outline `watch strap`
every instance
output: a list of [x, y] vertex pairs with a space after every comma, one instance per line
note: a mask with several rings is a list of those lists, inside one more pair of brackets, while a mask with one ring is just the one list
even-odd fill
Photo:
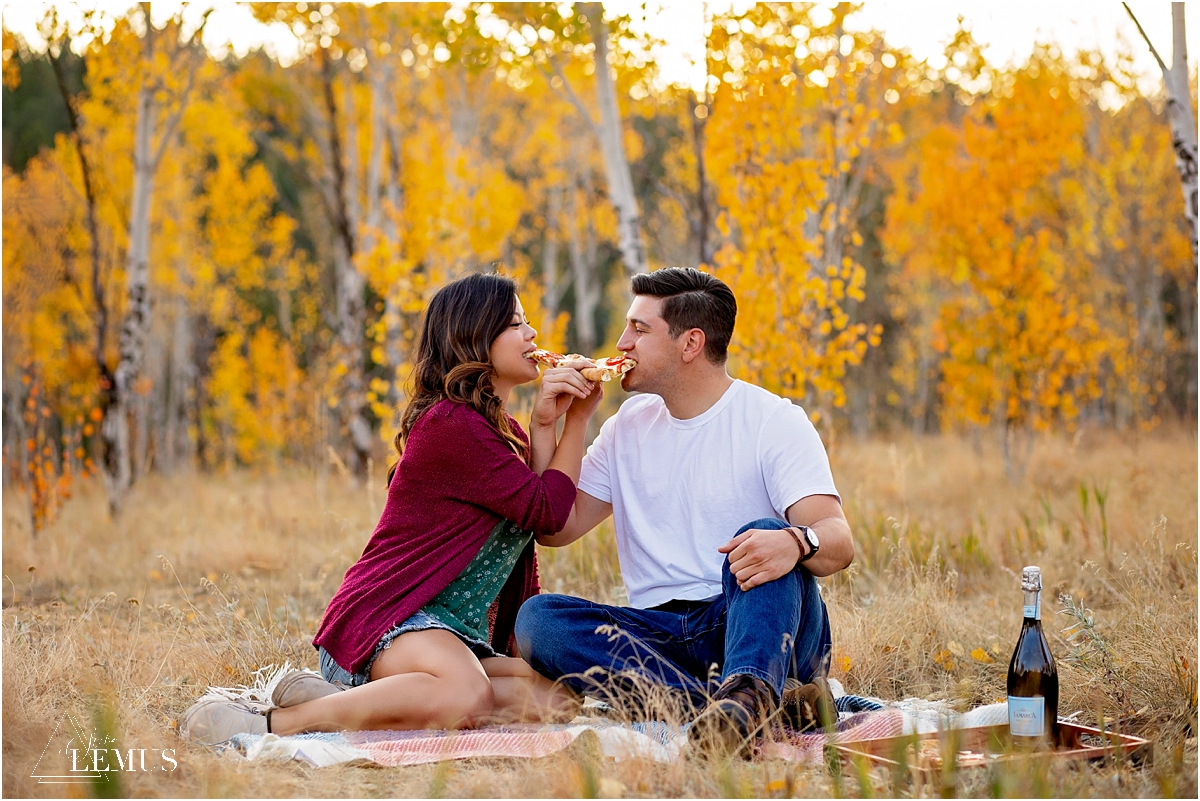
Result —
[[791, 534], [796, 541], [799, 548], [800, 554], [797, 561], [797, 564], [805, 560], [808, 555], [810, 555], [811, 548], [800, 534], [798, 527], [790, 526], [786, 530]]
[[[807, 533], [803, 538], [808, 545], [807, 553], [803, 553], [799, 560], [799, 563], [805, 562], [812, 558], [819, 551], [819, 545], [814, 544], [811, 540], [816, 539], [815, 535], [812, 531], [811, 527], [801, 525], [793, 527], [793, 531], [797, 532], [802, 529]], [[799, 540], [799, 534], [796, 534]]]

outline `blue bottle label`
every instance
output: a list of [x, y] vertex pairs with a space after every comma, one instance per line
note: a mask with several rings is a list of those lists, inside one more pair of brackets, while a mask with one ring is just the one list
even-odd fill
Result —
[[1045, 697], [1020, 697], [1008, 696], [1008, 707], [1011, 735], [1035, 737], [1044, 735], [1045, 730]]

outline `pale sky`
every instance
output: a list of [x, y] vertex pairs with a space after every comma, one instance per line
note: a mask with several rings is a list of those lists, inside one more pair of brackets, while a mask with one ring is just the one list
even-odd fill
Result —
[[[917, 59], [932, 59], [935, 65], [956, 27], [959, 14], [964, 17], [991, 61], [1003, 63], [1024, 59], [1031, 51], [1035, 41], [1054, 40], [1069, 54], [1083, 47], [1098, 47], [1107, 54], [1114, 55], [1123, 36], [1146, 80], [1143, 91], [1151, 91], [1160, 85], [1160, 72], [1120, 2], [1062, 2], [931, 0], [904, 3], [897, 0], [868, 0], [856, 18], [859, 27], [880, 29], [893, 46], [908, 48]], [[604, 4], [614, 11], [630, 14], [644, 29], [667, 42], [656, 56], [662, 77], [669, 82], [698, 86], [703, 83], [702, 66], [697, 63], [703, 54], [704, 6], [701, 2], [613, 0]], [[189, 15], [198, 18], [205, 8], [216, 7], [207, 25], [205, 42], [213, 52], [231, 51], [240, 56], [259, 46], [286, 63], [296, 56], [295, 40], [283, 24], [264, 25], [256, 21], [245, 4], [212, 1], [189, 3]], [[1162, 57], [1171, 63], [1171, 2], [1141, 0], [1130, 4]], [[53, 4], [34, 0], [4, 1], [2, 18], [6, 27], [21, 34], [37, 50], [44, 45], [35, 28], [45, 9]], [[57, 3], [64, 17], [80, 19], [80, 9], [98, 7], [118, 16], [134, 5], [126, 0], [84, 0], [78, 3]], [[1200, 19], [1194, 17], [1188, 31], [1189, 63], [1194, 64], [1200, 45], [1197, 41]], [[155, 2], [151, 17], [162, 20], [180, 6], [179, 2]], [[729, 8], [729, 1], [708, 4], [710, 9]]]

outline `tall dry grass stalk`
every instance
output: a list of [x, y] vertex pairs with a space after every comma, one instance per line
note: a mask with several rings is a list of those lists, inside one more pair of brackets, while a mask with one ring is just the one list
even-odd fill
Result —
[[[121, 520], [110, 522], [98, 487], [67, 505], [54, 525], [32, 539], [23, 498], [13, 490], [4, 495], [3, 743], [5, 795], [58, 795], [81, 786], [39, 785], [29, 776], [58, 721], [68, 714], [85, 721], [110, 708], [122, 747], [175, 748], [177, 771], [124, 774], [122, 791], [130, 795], [402, 796], [783, 796], [908, 792], [881, 774], [839, 774], [782, 763], [683, 760], [671, 765], [605, 761], [585, 739], [569, 751], [541, 760], [482, 760], [391, 770], [338, 767], [314, 771], [297, 764], [251, 764], [179, 742], [170, 724], [209, 684], [237, 685], [266, 663], [317, 666], [309, 638], [346, 567], [358, 556], [381, 510], [383, 491], [299, 473], [153, 476], [138, 486]], [[1062, 711], [1155, 739], [1158, 753], [1152, 766], [1065, 767], [993, 775], [961, 774], [952, 790], [967, 795], [1196, 795], [1197, 678], [1197, 446], [1194, 428], [1137, 436], [1095, 432], [1039, 440], [1022, 484], [1007, 482], [999, 448], [953, 437], [835, 442], [830, 453], [859, 551], [852, 569], [823, 583], [834, 631], [834, 675], [851, 691], [893, 699], [911, 696], [947, 699], [963, 708], [1003, 697], [1007, 661], [1020, 624], [1019, 568], [1040, 563], [1046, 580], [1045, 626], [1059, 663]], [[543, 587], [616, 603], [625, 601], [610, 528], [606, 526], [566, 549], [540, 552]]]

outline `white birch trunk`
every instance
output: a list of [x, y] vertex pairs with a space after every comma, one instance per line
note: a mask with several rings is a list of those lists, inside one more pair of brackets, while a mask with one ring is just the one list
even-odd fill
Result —
[[[1168, 95], [1168, 116], [1171, 123], [1173, 144], [1176, 155], [1176, 166], [1180, 177], [1194, 263], [1197, 257], [1197, 235], [1198, 189], [1197, 160], [1198, 152], [1196, 114], [1192, 104], [1189, 82], [1185, 30], [1184, 3], [1175, 1], [1172, 5], [1173, 33], [1172, 69], [1164, 77]], [[1197, 338], [1193, 335], [1186, 338], [1188, 360], [1187, 367], [1186, 406], [1188, 415], [1195, 415], [1197, 407]], [[1193, 300], [1191, 314], [1195, 313]]]
[[1197, 256], [1197, 207], [1198, 201], [1196, 113], [1192, 104], [1188, 76], [1184, 10], [1184, 3], [1175, 1], [1172, 5], [1173, 29], [1173, 63], [1171, 69], [1164, 71], [1164, 80], [1167, 86], [1168, 100], [1167, 110], [1172, 130], [1177, 169], [1179, 173], [1185, 204], [1185, 214], [1189, 225], [1193, 256]]
[[542, 254], [542, 263], [544, 290], [543, 304], [547, 312], [548, 325], [552, 323], [558, 313], [562, 297], [569, 282], [564, 282], [559, 274], [558, 263], [560, 246], [556, 230], [560, 222], [563, 188], [558, 186], [553, 186], [548, 189], [547, 209]]
[[356, 470], [364, 470], [371, 446], [371, 430], [363, 412], [364, 392], [364, 381], [362, 360], [363, 340], [365, 329], [365, 311], [363, 299], [365, 284], [363, 277], [355, 268], [352, 253], [340, 242], [334, 253], [335, 269], [338, 275], [337, 295], [338, 340], [345, 369], [342, 396], [346, 423], [357, 463]]
[[[363, 252], [371, 252], [377, 247], [381, 238], [386, 243], [389, 259], [396, 256], [396, 228], [393, 212], [384, 209], [384, 200], [393, 211], [399, 203], [398, 175], [391, 174], [384, 178], [384, 152], [391, 144], [388, 116], [390, 109], [387, 90], [390, 80], [391, 69], [388, 60], [381, 60], [370, 78], [370, 138], [366, 179], [367, 202], [363, 238]], [[385, 360], [388, 373], [388, 390], [385, 399], [393, 409], [400, 399], [395, 387], [396, 371], [402, 359], [398, 341], [400, 318], [395, 287], [383, 287], [384, 308], [383, 315]], [[387, 419], [386, 424], [391, 425], [395, 421]]]
[[343, 154], [333, 75], [328, 54], [322, 54], [322, 82], [328, 115], [329, 163], [332, 179], [330, 211], [334, 228], [333, 258], [336, 281], [336, 330], [341, 378], [339, 409], [350, 439], [355, 475], [365, 476], [372, 443], [371, 427], [365, 415], [364, 338], [365, 333], [364, 278], [354, 263], [358, 220], [356, 128], [352, 94], [347, 93], [348, 140]]
[[[585, 355], [590, 356], [596, 348], [597, 338], [595, 315], [600, 299], [600, 287], [596, 273], [597, 249], [595, 232], [590, 219], [581, 206], [580, 195], [590, 190], [585, 171], [571, 192], [570, 207], [570, 224], [568, 228], [568, 248], [574, 280], [575, 296], [575, 324], [579, 350]], [[580, 226], [586, 227], [586, 239], [581, 235]]]
[[[1193, 260], [1197, 258], [1197, 222], [1198, 200], [1196, 113], [1192, 103], [1188, 76], [1184, 2], [1172, 2], [1173, 51], [1171, 67], [1167, 67], [1127, 4], [1123, 4], [1162, 70], [1167, 96], [1167, 112], [1185, 206], [1185, 218], [1188, 224]], [[1197, 344], [1194, 336], [1187, 339], [1188, 359], [1187, 404], [1189, 415], [1197, 409]]]
[[1172, 67], [1167, 67], [1128, 5], [1124, 5], [1161, 69], [1167, 94], [1167, 112], [1185, 204], [1185, 215], [1189, 225], [1193, 257], [1197, 255], [1197, 136], [1195, 111], [1192, 105], [1187, 68], [1184, 3], [1172, 2], [1173, 39]]
[[359, 246], [361, 234], [360, 227], [362, 220], [359, 183], [360, 173], [358, 138], [358, 121], [354, 93], [347, 88], [345, 113], [346, 121], [345, 161], [346, 165], [345, 173], [344, 194], [345, 213], [349, 229], [352, 234], [352, 250], [357, 253], [366, 249]]
[[[144, 82], [138, 92], [133, 159], [133, 185], [126, 267], [126, 286], [127, 304], [119, 338], [119, 361], [114, 376], [113, 403], [102, 424], [102, 436], [105, 446], [105, 483], [111, 511], [119, 513], [132, 479], [130, 445], [129, 417], [132, 411], [134, 386], [142, 365], [150, 312], [149, 291], [149, 233], [154, 170], [152, 150], [156, 112], [152, 88]], [[146, 36], [147, 60], [152, 54], [153, 28], [148, 26]]]
[[381, 232], [382, 215], [381, 194], [385, 143], [384, 118], [386, 101], [385, 94], [389, 71], [387, 61], [382, 61], [372, 76], [370, 82], [370, 138], [366, 182], [367, 205], [365, 223], [364, 250], [369, 251], [373, 249]]
[[[387, 244], [390, 259], [399, 256], [399, 238], [397, 220], [401, 202], [399, 137], [394, 130], [391, 119], [396, 111], [394, 102], [388, 89], [391, 83], [392, 67], [390, 60], [385, 59], [380, 61], [378, 71], [373, 77], [371, 85], [371, 149], [368, 173], [369, 208], [367, 225], [372, 230], [378, 230]], [[402, 398], [397, 384], [397, 373], [404, 360], [402, 342], [403, 338], [401, 310], [397, 301], [398, 295], [397, 288], [389, 286], [384, 290], [384, 352], [387, 365], [387, 402], [393, 413]], [[384, 168], [385, 150], [388, 156], [386, 172]], [[396, 420], [387, 420], [388, 425], [395, 424]]]
[[[133, 183], [126, 258], [126, 309], [119, 336], [119, 361], [112, 380], [112, 402], [100, 427], [104, 447], [104, 475], [111, 513], [118, 514], [132, 481], [129, 426], [135, 383], [143, 368], [146, 339], [150, 323], [149, 270], [151, 210], [155, 173], [186, 107], [203, 51], [198, 58], [194, 49], [184, 51], [184, 61], [171, 64], [171, 69], [186, 72], [187, 79], [175, 109], [162, 127], [161, 133], [155, 143], [159, 106], [154, 97], [164, 89], [161, 81], [148, 75], [144, 76], [138, 92], [133, 155]], [[146, 73], [153, 68], [155, 31], [150, 22], [150, 3], [141, 3], [146, 25], [143, 60], [139, 67]], [[210, 12], [206, 12], [200, 26], [193, 34], [193, 44], [201, 34]]]
[[607, 60], [608, 53], [607, 30], [604, 24], [601, 3], [584, 3], [581, 10], [590, 23], [595, 48], [595, 77], [601, 117], [598, 130], [604, 162], [609, 195], [618, 219], [619, 247], [628, 275], [648, 272], [645, 250], [640, 233], [640, 216], [631, 174], [624, 148], [622, 122], [616, 97], [615, 85]]
[[186, 299], [181, 295], [176, 295], [168, 376], [165, 433], [163, 439], [163, 469], [169, 473], [174, 472], [181, 462], [189, 462], [193, 449], [188, 431], [189, 413], [188, 396], [192, 388], [195, 373], [192, 361], [192, 320]]
[[[390, 288], [385, 297], [385, 352], [389, 363], [388, 390], [389, 401], [394, 408], [401, 401], [401, 392], [397, 384], [397, 371], [404, 361], [403, 344], [403, 315], [397, 300], [397, 292]], [[384, 234], [392, 245], [395, 255], [400, 255], [399, 231], [396, 219], [401, 210], [402, 200], [400, 183], [401, 179], [401, 159], [399, 138], [389, 126], [388, 133], [388, 143], [391, 163], [384, 191], [387, 202], [387, 208], [383, 226]]]

